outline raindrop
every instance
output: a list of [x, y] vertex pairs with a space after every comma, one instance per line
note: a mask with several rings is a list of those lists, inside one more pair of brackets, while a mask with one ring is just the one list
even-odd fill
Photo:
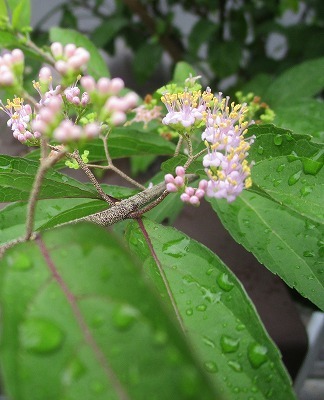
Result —
[[175, 258], [180, 258], [184, 256], [188, 253], [188, 248], [190, 241], [190, 239], [186, 237], [181, 237], [181, 238], [171, 241], [168, 242], [163, 244], [162, 249], [163, 253]]
[[188, 316], [192, 316], [193, 314], [193, 309], [192, 308], [188, 308], [186, 311], [186, 315]]
[[23, 348], [34, 353], [39, 353], [39, 354], [51, 352], [59, 349], [63, 341], [64, 335], [61, 329], [53, 322], [49, 320], [38, 318], [32, 318], [27, 320], [20, 326], [19, 330], [19, 334], [20, 342]]
[[113, 322], [116, 328], [120, 329], [121, 330], [126, 330], [130, 328], [135, 322], [139, 315], [139, 314], [138, 310], [127, 304], [124, 304], [117, 306], [113, 314]]
[[64, 183], [68, 182], [69, 179], [67, 179], [69, 178], [64, 175], [63, 174], [61, 178]]
[[220, 288], [227, 292], [231, 291], [233, 289], [234, 285], [234, 283], [229, 279], [229, 275], [225, 273], [221, 273], [217, 278], [216, 280]]
[[166, 332], [163, 330], [157, 330], [154, 334], [154, 343], [159, 346], [162, 346], [166, 344], [168, 340], [168, 336]]
[[73, 359], [69, 361], [62, 374], [61, 381], [64, 386], [69, 386], [74, 383], [86, 372], [86, 368], [82, 362], [77, 358], [73, 358]]
[[91, 390], [95, 393], [98, 394], [103, 393], [104, 389], [105, 389], [105, 385], [101, 382], [99, 381], [95, 381], [90, 384], [90, 386]]
[[24, 271], [28, 270], [33, 266], [31, 258], [26, 254], [22, 252], [14, 252], [7, 257], [7, 258], [9, 266], [13, 269], [16, 270]]
[[220, 344], [223, 352], [226, 353], [232, 353], [237, 351], [239, 347], [240, 339], [231, 337], [226, 335], [222, 335], [220, 339]]
[[282, 135], [278, 134], [274, 137], [274, 139], [273, 140], [275, 145], [279, 146], [280, 145], [281, 145], [283, 140]]
[[277, 187], [281, 184], [282, 180], [283, 179], [274, 179], [273, 182], [273, 186], [276, 187]]
[[312, 192], [313, 188], [310, 186], [304, 186], [306, 187], [302, 187], [300, 190], [301, 195], [304, 197], [308, 195]]
[[206, 271], [206, 275], [210, 276], [214, 270], [214, 268], [210, 268]]
[[253, 368], [258, 368], [265, 363], [268, 359], [267, 355], [268, 349], [264, 346], [261, 345], [257, 343], [252, 343], [248, 348], [248, 357], [249, 361]]
[[304, 251], [303, 254], [304, 257], [314, 257], [315, 256], [314, 252], [310, 251]]
[[218, 372], [218, 368], [215, 362], [211, 361], [208, 361], [204, 363], [205, 370], [210, 373], [214, 373]]
[[288, 185], [291, 186], [297, 183], [300, 178], [302, 171], [301, 169], [300, 171], [298, 171], [290, 176], [288, 180]]
[[236, 372], [241, 372], [242, 370], [242, 365], [235, 361], [228, 361], [228, 364], [232, 370], [233, 369]]
[[196, 310], [202, 312], [206, 311], [207, 307], [205, 304], [201, 304], [197, 306], [196, 305]]
[[212, 340], [205, 336], [203, 338], [203, 342], [208, 346], [212, 348], [215, 348], [215, 344]]
[[264, 153], [264, 149], [260, 144], [257, 149], [258, 154], [262, 155]]
[[241, 331], [245, 329], [245, 325], [241, 323], [237, 325], [236, 328], [237, 331]]
[[300, 158], [294, 151], [289, 155], [287, 157], [288, 162], [292, 162], [300, 159]]

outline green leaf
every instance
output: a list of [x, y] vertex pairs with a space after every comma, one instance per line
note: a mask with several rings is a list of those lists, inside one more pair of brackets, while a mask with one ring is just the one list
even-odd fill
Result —
[[[188, 159], [188, 157], [183, 155], [178, 155], [178, 156], [170, 158], [170, 159], [162, 163], [161, 168], [165, 173], [168, 173], [175, 174], [175, 170], [177, 166], [184, 166], [186, 162]], [[201, 173], [205, 174], [204, 172], [204, 168], [201, 161], [197, 160], [195, 160], [195, 161], [191, 163], [189, 167], [186, 169], [186, 173], [197, 173], [197, 174]]]
[[324, 66], [324, 57], [313, 60], [307, 61], [288, 70], [279, 76], [269, 87], [265, 95], [264, 99], [275, 111], [281, 105], [292, 105], [296, 100], [308, 98], [312, 97], [317, 94], [320, 93], [324, 86], [324, 76], [323, 72]]
[[[77, 199], [47, 199], [38, 201], [36, 206], [34, 231], [40, 231], [80, 218], [102, 211], [108, 208], [107, 203], [101, 200]], [[16, 202], [0, 210], [0, 230], [1, 234], [0, 241], [0, 245], [17, 238], [23, 236], [26, 230], [27, 202]], [[137, 193], [137, 190], [111, 185], [102, 184], [101, 186], [105, 193], [116, 198], [121, 199], [128, 197]]]
[[[38, 167], [38, 163], [34, 161], [5, 155], [0, 155], [0, 202], [7, 202], [28, 200]], [[51, 169], [46, 175], [39, 195], [39, 199], [68, 197], [75, 198], [98, 198], [97, 194], [94, 190], [89, 188], [85, 185], [63, 174]]]
[[[156, 133], [143, 132], [129, 127], [121, 127], [119, 128], [115, 128], [110, 134], [108, 143], [110, 155], [113, 159], [134, 156], [155, 154], [156, 155], [173, 155], [176, 146], [171, 142], [164, 139]], [[88, 162], [93, 162], [106, 160], [103, 144], [101, 139], [95, 139], [79, 148], [81, 154], [85, 150], [89, 150]], [[34, 160], [39, 159], [39, 150], [37, 150], [28, 154], [27, 158]], [[64, 167], [64, 162], [60, 162], [60, 167]]]
[[140, 47], [136, 52], [134, 56], [133, 65], [133, 69], [136, 77], [139, 82], [144, 83], [147, 79], [151, 77], [156, 69], [160, 63], [163, 52], [161, 46], [157, 43], [143, 43]]
[[119, 16], [115, 16], [108, 19], [108, 20], [104, 21], [92, 32], [91, 36], [91, 40], [99, 47], [103, 47], [113, 39], [115, 39], [117, 34], [126, 26], [128, 25], [129, 21], [125, 18]]
[[223, 78], [233, 74], [238, 70], [240, 63], [242, 50], [240, 44], [235, 41], [229, 41], [227, 42], [218, 43], [212, 42], [210, 43], [208, 52], [210, 59], [210, 63], [218, 77]]
[[145, 220], [144, 225], [133, 223], [129, 225], [126, 237], [132, 250], [141, 258], [144, 270], [165, 301], [169, 299], [169, 307], [173, 310], [195, 349], [201, 358], [214, 386], [220, 389], [226, 399], [245, 400], [252, 397], [256, 400], [266, 399], [270, 396], [277, 400], [295, 399], [288, 375], [280, 360], [280, 354], [265, 331], [253, 305], [241, 285], [230, 270], [207, 248], [177, 230]]
[[50, 40], [53, 42], [57, 41], [65, 45], [69, 43], [73, 43], [77, 46], [85, 48], [90, 54], [90, 60], [88, 64], [88, 73], [94, 77], [95, 79], [99, 79], [101, 77], [109, 77], [110, 75], [106, 63], [102, 57], [96, 46], [86, 37], [80, 33], [71, 29], [66, 29], [55, 27], [50, 28]]
[[183, 85], [185, 81], [190, 75], [195, 76], [197, 75], [197, 73], [193, 67], [189, 64], [185, 62], [181, 61], [176, 64], [175, 69], [173, 75], [172, 81]]
[[17, 46], [18, 46], [18, 40], [15, 36], [15, 35], [10, 32], [1, 31], [0, 29], [0, 48], [11, 48]]
[[218, 28], [217, 24], [209, 20], [204, 18], [205, 19], [199, 19], [192, 29], [189, 36], [188, 41], [188, 50], [192, 55], [196, 56], [199, 49], [202, 44], [208, 42], [211, 38], [211, 36], [215, 33]]
[[171, 193], [157, 206], [145, 214], [145, 216], [152, 220], [156, 222], [161, 223], [168, 225], [172, 225], [183, 208], [184, 204], [180, 199], [179, 193]]
[[0, 304], [2, 312], [1, 357], [1, 368], [4, 385], [9, 398], [24, 400], [52, 400], [60, 398], [107, 400], [127, 399], [141, 400], [145, 398], [160, 400], [175, 398], [180, 400], [220, 398], [205, 376], [186, 341], [152, 291], [130, 254], [110, 232], [90, 224], [81, 224], [70, 227], [65, 227], [41, 234], [34, 242], [24, 243], [9, 250], [1, 261], [0, 276]]
[[[8, 11], [7, 7], [6, 2], [5, 0], [0, 0], [0, 14], [2, 18], [4, 18], [8, 17]], [[0, 38], [2, 34], [1, 32], [0, 36]]]
[[13, 28], [19, 31], [20, 31], [25, 27], [29, 27], [31, 23], [30, 19], [31, 9], [30, 4], [30, 0], [20, 0], [18, 4], [12, 9], [12, 22]]
[[324, 310], [324, 281], [323, 276], [324, 272], [323, 265], [323, 224], [317, 223], [298, 212], [295, 212], [286, 206], [245, 190], [233, 203], [229, 204], [225, 201], [209, 200], [213, 208], [217, 213], [223, 224], [237, 242], [243, 245], [246, 249], [254, 254], [258, 260], [274, 273], [280, 276], [290, 287], [294, 288], [320, 308]]
[[252, 167], [252, 180], [255, 187], [261, 189], [259, 195], [263, 191], [268, 195], [281, 204], [314, 221], [323, 223], [323, 208], [321, 202], [324, 184], [324, 170], [322, 170], [324, 160], [324, 156], [322, 146], [311, 142], [309, 136], [301, 135], [294, 135], [289, 131], [270, 125], [261, 125], [249, 128], [249, 134], [254, 134], [256, 139], [250, 150], [250, 158], [257, 164]]

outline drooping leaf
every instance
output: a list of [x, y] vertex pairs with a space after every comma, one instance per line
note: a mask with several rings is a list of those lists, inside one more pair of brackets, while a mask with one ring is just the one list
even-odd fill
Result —
[[245, 400], [252, 397], [256, 400], [267, 399], [286, 400], [295, 398], [291, 386], [288, 375], [281, 363], [278, 351], [269, 338], [252, 304], [241, 285], [227, 267], [207, 248], [177, 230], [159, 225], [151, 221], [146, 220], [142, 223], [133, 222], [128, 228], [126, 237], [132, 250], [141, 258], [144, 270], [163, 298], [174, 312], [187, 334], [193, 346], [201, 357], [215, 387], [220, 387], [226, 399]]
[[10, 398], [24, 400], [53, 400], [58, 398], [112, 400], [123, 399], [131, 400], [176, 398], [180, 400], [221, 398], [212, 387], [194, 357], [189, 346], [148, 285], [134, 259], [111, 233], [91, 224], [81, 224], [47, 232], [39, 236], [36, 241], [22, 244], [10, 249], [1, 261], [0, 276], [0, 302], [2, 313], [1, 358], [0, 362], [6, 392]]
[[109, 77], [109, 71], [105, 62], [97, 48], [89, 39], [80, 33], [71, 29], [65, 29], [56, 27], [50, 28], [50, 39], [52, 42], [57, 41], [65, 45], [69, 43], [73, 43], [77, 46], [85, 48], [90, 54], [90, 60], [88, 64], [88, 73], [94, 77], [95, 79], [99, 79], [101, 77]]
[[[4, 155], [0, 155], [0, 202], [7, 202], [28, 200], [38, 167], [38, 162], [21, 158], [8, 156]], [[71, 178], [54, 170], [50, 170], [46, 175], [39, 195], [39, 199], [68, 197], [75, 198], [99, 198], [94, 190]]]

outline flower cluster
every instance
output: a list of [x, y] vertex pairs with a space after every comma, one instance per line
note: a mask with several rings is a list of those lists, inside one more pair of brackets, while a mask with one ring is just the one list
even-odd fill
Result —
[[161, 100], [165, 105], [168, 111], [167, 115], [162, 120], [163, 124], [168, 125], [172, 125], [176, 128], [189, 128], [198, 123], [203, 119], [204, 113], [209, 104], [210, 100], [213, 98], [209, 88], [204, 92], [202, 94], [200, 90], [191, 92], [190, 91], [186, 91], [179, 93], [165, 93], [161, 98]]
[[126, 120], [126, 112], [135, 107], [138, 101], [138, 96], [133, 92], [129, 92], [123, 96], [119, 95], [124, 86], [124, 81], [120, 78], [115, 78], [111, 79], [103, 77], [96, 82], [92, 76], [85, 76], [81, 78], [81, 84], [85, 89], [88, 92], [90, 100], [96, 105], [100, 111], [98, 115], [99, 120], [104, 121], [108, 119], [113, 125], [118, 125], [123, 124]]
[[23, 52], [19, 49], [14, 49], [11, 53], [7, 53], [0, 57], [0, 86], [12, 86], [15, 84], [17, 75], [21, 72], [24, 64], [24, 56]]
[[28, 142], [34, 143], [40, 136], [39, 132], [31, 132], [30, 121], [31, 123], [32, 111], [30, 104], [24, 104], [24, 99], [17, 97], [15, 97], [12, 101], [8, 100], [6, 105], [3, 104], [1, 100], [0, 101], [1, 106], [0, 110], [4, 111], [9, 117], [9, 119], [7, 122], [7, 126], [10, 127], [13, 132], [13, 136], [22, 143]]
[[84, 69], [90, 58], [90, 55], [88, 51], [81, 47], [77, 47], [73, 44], [68, 44], [64, 46], [58, 42], [54, 42], [51, 46], [51, 51], [53, 56], [55, 60], [55, 68], [61, 75], [65, 75], [78, 73]]
[[[197, 205], [206, 192], [208, 197], [225, 198], [229, 202], [234, 201], [244, 188], [249, 188], [252, 183], [250, 176], [251, 168], [246, 159], [250, 146], [253, 142], [253, 136], [246, 140], [245, 136], [249, 122], [244, 119], [249, 108], [244, 104], [229, 103], [229, 97], [223, 98], [222, 93], [214, 96], [209, 88], [202, 94], [195, 92], [191, 94], [187, 91], [181, 93], [163, 96], [162, 101], [171, 100], [167, 102], [168, 115], [162, 120], [166, 125], [174, 121], [181, 122], [183, 126], [189, 126], [194, 124], [197, 118], [206, 126], [201, 137], [207, 148], [207, 153], [203, 159], [203, 165], [209, 180], [202, 183], [196, 191], [192, 188], [187, 188], [181, 196], [182, 201]], [[166, 182], [174, 185], [169, 188], [167, 184], [167, 191], [178, 191], [180, 186], [175, 184], [167, 174]], [[181, 103], [178, 99], [189, 99]], [[172, 98], [174, 106], [169, 106]], [[178, 111], [174, 111], [177, 106]]]
[[177, 166], [175, 170], [176, 175], [175, 177], [171, 174], [166, 174], [165, 177], [166, 189], [170, 192], [182, 192], [180, 197], [183, 202], [196, 206], [200, 206], [200, 201], [205, 195], [208, 184], [206, 180], [200, 180], [198, 188], [194, 188], [186, 185], [185, 172], [185, 168], [181, 166]]
[[154, 120], [160, 119], [161, 115], [161, 106], [156, 105], [156, 104], [155, 100], [153, 100], [151, 95], [147, 95], [144, 100], [143, 104], [133, 109], [132, 111], [136, 113], [133, 119], [129, 121], [130, 124], [136, 122], [143, 122], [144, 124], [144, 128], [146, 128], [149, 122], [153, 121]]

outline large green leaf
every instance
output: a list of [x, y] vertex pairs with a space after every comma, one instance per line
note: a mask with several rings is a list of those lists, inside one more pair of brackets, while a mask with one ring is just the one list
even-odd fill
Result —
[[[29, 196], [39, 164], [35, 161], [24, 159], [23, 158], [0, 155], [0, 202], [8, 202], [20, 200], [28, 200]], [[75, 198], [98, 198], [97, 193], [92, 189], [73, 179], [54, 170], [50, 170], [46, 175], [39, 195], [39, 199], [68, 197]]]
[[109, 71], [107, 67], [106, 63], [95, 45], [86, 37], [80, 33], [71, 29], [66, 29], [55, 27], [50, 28], [50, 39], [52, 42], [57, 41], [65, 45], [71, 43], [84, 48], [90, 53], [90, 60], [88, 64], [88, 73], [94, 77], [95, 79], [99, 79], [101, 77], [109, 77]]
[[225, 227], [229, 230], [234, 239], [257, 257], [259, 261], [274, 273], [279, 275], [289, 286], [293, 287], [319, 307], [324, 310], [324, 303], [323, 232], [323, 224], [316, 223], [311, 219], [296, 212], [285, 206], [257, 194], [244, 191], [233, 203], [229, 204], [225, 201], [209, 200], [213, 208], [217, 213]]
[[[80, 218], [102, 211], [108, 208], [107, 203], [101, 200], [81, 199], [47, 199], [38, 201], [36, 206], [34, 231], [40, 231]], [[24, 235], [26, 230], [27, 202], [16, 202], [0, 210], [0, 245]], [[104, 192], [116, 198], [121, 199], [125, 198], [138, 192], [128, 188], [111, 185], [102, 184], [102, 188]]]
[[28, 27], [29, 27], [31, 22], [30, 19], [31, 9], [30, 0], [20, 0], [16, 6], [12, 10], [12, 22], [13, 28], [19, 31], [23, 28]]
[[291, 388], [289, 378], [280, 360], [280, 355], [264, 329], [254, 308], [241, 285], [227, 267], [207, 248], [175, 229], [162, 226], [146, 219], [143, 224], [134, 222], [128, 227], [127, 236], [131, 249], [141, 258], [144, 270], [163, 298], [173, 310], [203, 362], [215, 387], [220, 387], [226, 398], [235, 400], [262, 399], [287, 400], [295, 398]]
[[2, 315], [1, 354], [1, 367], [6, 392], [11, 399], [27, 400], [88, 399], [104, 400], [183, 399], [216, 399], [220, 398], [199, 366], [183, 336], [149, 287], [139, 268], [134, 263], [134, 259], [111, 233], [91, 224], [81, 224], [47, 232], [39, 236], [34, 242], [24, 243], [9, 250], [1, 261], [0, 276], [0, 302]]
[[[120, 127], [122, 128], [115, 128], [109, 137], [108, 144], [110, 155], [113, 159], [126, 157], [152, 154], [159, 155], [173, 155], [176, 146], [171, 142], [164, 139], [156, 133], [143, 132], [132, 128]], [[99, 138], [86, 144], [79, 149], [81, 153], [85, 150], [89, 150], [89, 162], [101, 161], [106, 159], [103, 144]], [[26, 156], [29, 158], [35, 160], [39, 159], [39, 150], [31, 152]], [[60, 163], [60, 167], [64, 167], [64, 163]]]
[[302, 135], [294, 135], [289, 131], [270, 125], [252, 126], [248, 132], [256, 136], [255, 142], [251, 148], [250, 153], [250, 159], [256, 163], [252, 169], [252, 177], [254, 185], [263, 191], [281, 204], [314, 221], [323, 223], [324, 219], [324, 214], [321, 202], [321, 198], [323, 194], [324, 182], [324, 169], [322, 169], [324, 160], [324, 153], [322, 145], [310, 142], [310, 136]]

